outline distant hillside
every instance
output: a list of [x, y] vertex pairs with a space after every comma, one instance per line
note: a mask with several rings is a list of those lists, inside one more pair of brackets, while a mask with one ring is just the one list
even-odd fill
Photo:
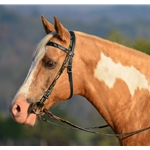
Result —
[[21, 15], [25, 16], [32, 16], [35, 18], [41, 17], [39, 16], [44, 15], [52, 22], [53, 22], [53, 16], [57, 16], [63, 23], [68, 29], [77, 30], [78, 30], [103, 37], [106, 37], [109, 32], [113, 30], [120, 30], [123, 35], [132, 39], [139, 38], [150, 38], [150, 16], [147, 14], [150, 14], [150, 5], [8, 5], [4, 7], [10, 10], [12, 10]]

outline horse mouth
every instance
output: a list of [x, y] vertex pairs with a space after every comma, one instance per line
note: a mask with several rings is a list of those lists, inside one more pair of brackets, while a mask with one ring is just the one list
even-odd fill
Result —
[[30, 125], [33, 126], [35, 124], [37, 116], [36, 118], [36, 114], [30, 112], [30, 114], [28, 111], [30, 104], [26, 102], [26, 100], [24, 96], [23, 95], [19, 95], [17, 98], [16, 102], [13, 103], [10, 107], [10, 109], [9, 109], [13, 119], [18, 123], [26, 125]]
[[31, 113], [33, 114], [23, 115], [16, 115], [12, 114], [12, 116], [13, 120], [20, 124], [25, 125], [34, 126], [36, 122], [36, 118], [37, 118], [36, 114], [35, 114]]
[[29, 114], [24, 123], [23, 124], [23, 125], [27, 125], [34, 126], [36, 122], [36, 114]]
[[20, 117], [12, 115], [13, 120], [20, 124], [25, 125], [34, 126], [36, 122], [36, 115], [34, 114], [29, 114], [26, 118], [23, 116], [18, 116]]

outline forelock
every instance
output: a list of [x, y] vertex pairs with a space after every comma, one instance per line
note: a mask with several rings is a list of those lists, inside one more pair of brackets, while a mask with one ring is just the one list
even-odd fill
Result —
[[50, 32], [52, 33], [47, 34], [39, 43], [33, 55], [33, 60], [36, 59], [37, 60], [39, 56], [42, 57], [44, 56], [46, 52], [46, 47], [45, 49], [46, 45], [51, 38], [53, 38], [53, 37], [55, 34], [55, 32]]

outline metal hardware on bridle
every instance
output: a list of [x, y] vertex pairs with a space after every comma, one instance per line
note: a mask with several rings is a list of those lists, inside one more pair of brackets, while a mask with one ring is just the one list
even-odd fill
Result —
[[49, 41], [47, 44], [47, 45], [55, 47], [63, 51], [67, 54], [63, 63], [59, 71], [55, 77], [53, 81], [46, 92], [44, 94], [40, 100], [40, 101], [33, 104], [32, 103], [32, 108], [33, 110], [31, 111], [37, 114], [41, 113], [43, 112], [39, 112], [40, 110], [44, 105], [44, 103], [48, 98], [52, 92], [54, 87], [56, 83], [56, 82], [66, 67], [67, 69], [67, 71], [70, 84], [70, 97], [68, 99], [72, 97], [73, 93], [73, 88], [72, 71], [72, 59], [74, 55], [74, 50], [76, 39], [75, 40], [75, 35], [73, 31], [69, 31], [71, 37], [70, 40], [70, 44], [68, 49], [67, 49], [64, 47], [56, 43]]
[[[72, 123], [68, 121], [54, 115], [49, 111], [47, 109], [43, 108], [44, 104], [44, 103], [48, 98], [52, 92], [57, 80], [58, 80], [60, 76], [64, 70], [66, 68], [67, 68], [68, 78], [69, 76], [70, 88], [70, 97], [68, 98], [71, 98], [73, 94], [73, 88], [72, 71], [72, 61], [74, 54], [75, 40], [75, 35], [73, 31], [70, 31], [71, 38], [70, 41], [70, 45], [68, 49], [67, 49], [56, 43], [52, 42], [48, 42], [47, 45], [55, 47], [63, 51], [67, 54], [63, 63], [59, 71], [55, 77], [53, 81], [46, 92], [44, 94], [40, 100], [41, 101], [31, 104], [28, 111], [31, 113], [35, 113], [41, 120], [48, 122], [50, 122], [49, 120], [45, 120], [47, 119], [41, 117], [43, 113], [50, 117], [56, 120], [60, 121], [69, 125], [75, 128], [72, 129], [77, 129], [91, 133], [99, 134], [100, 135], [115, 136], [117, 137], [122, 136], [125, 138], [136, 134], [144, 131], [150, 129], [150, 126], [146, 128], [141, 129], [136, 131], [120, 134], [109, 134], [101, 133], [94, 131], [90, 130], [93, 129], [100, 128], [98, 129], [104, 128], [109, 126], [110, 125], [106, 125], [95, 127], [83, 128]], [[51, 123], [55, 125], [57, 124]], [[58, 124], [57, 126], [59, 126]], [[66, 128], [65, 126], [64, 128]]]

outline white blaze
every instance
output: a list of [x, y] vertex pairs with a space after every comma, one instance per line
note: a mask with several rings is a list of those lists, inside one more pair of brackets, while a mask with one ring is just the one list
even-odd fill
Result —
[[[36, 52], [35, 50], [34, 58], [33, 60], [30, 68], [26, 78], [24, 82], [18, 91], [15, 97], [19, 94], [22, 93], [20, 94], [24, 94], [25, 97], [28, 94], [30, 85], [31, 85], [32, 81], [34, 81], [34, 76], [33, 76], [36, 69], [40, 61], [44, 56], [46, 52], [46, 45], [49, 40], [53, 37], [54, 33], [53, 32], [49, 34], [44, 37], [41, 41], [37, 47]], [[14, 99], [15, 101], [15, 98]]]
[[117, 78], [120, 79], [122, 79], [127, 85], [129, 89], [132, 96], [134, 95], [134, 92], [137, 88], [142, 89], [142, 88], [147, 89], [150, 91], [150, 87], [146, 78], [141, 72], [132, 66], [131, 67], [127, 66], [124, 66], [120, 63], [114, 63], [112, 59], [106, 56], [102, 53], [101, 54], [101, 59], [100, 59], [94, 72], [94, 75], [98, 80], [103, 81], [104, 81], [106, 85], [110, 88], [112, 88], [114, 85]]

